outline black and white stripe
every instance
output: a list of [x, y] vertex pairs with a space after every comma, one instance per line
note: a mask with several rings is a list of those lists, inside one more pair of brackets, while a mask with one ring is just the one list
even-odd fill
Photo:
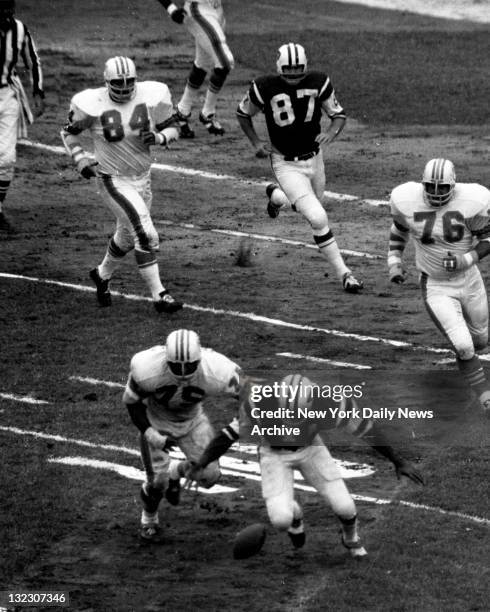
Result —
[[43, 91], [43, 82], [41, 64], [34, 41], [27, 27], [19, 20], [12, 18], [4, 36], [0, 37], [0, 87], [5, 87], [10, 85], [12, 81], [12, 77], [16, 74], [16, 68], [19, 58], [22, 57], [25, 67], [31, 71], [31, 80], [34, 94], [44, 96]]

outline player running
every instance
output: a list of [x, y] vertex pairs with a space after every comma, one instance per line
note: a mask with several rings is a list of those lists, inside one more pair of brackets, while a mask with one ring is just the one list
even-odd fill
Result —
[[[355, 278], [345, 263], [329, 224], [328, 218], [322, 202], [326, 182], [322, 146], [330, 145], [341, 132], [346, 122], [346, 114], [336, 98], [332, 83], [326, 73], [307, 70], [307, 57], [304, 49], [300, 44], [288, 43], [279, 47], [277, 63], [277, 74], [262, 76], [253, 81], [246, 95], [238, 106], [237, 117], [240, 126], [254, 148], [256, 156], [262, 158], [270, 156], [272, 168], [278, 184], [269, 184], [266, 190], [269, 199], [267, 210], [270, 217], [276, 218], [283, 206], [288, 206], [305, 217], [312, 228], [313, 238], [321, 253], [334, 269], [346, 292], [357, 293], [362, 289], [363, 283]], [[264, 113], [270, 144], [263, 144], [255, 129], [252, 118], [260, 112]], [[326, 131], [322, 131], [321, 122], [323, 112], [330, 118], [330, 125]]]
[[[191, 479], [199, 475], [201, 470], [224, 454], [235, 441], [246, 436], [250, 439], [258, 441], [259, 462], [261, 474], [262, 492], [270, 522], [276, 528], [287, 532], [295, 548], [301, 548], [305, 542], [305, 534], [302, 509], [294, 497], [294, 470], [298, 470], [308, 484], [314, 487], [336, 514], [341, 524], [342, 542], [353, 557], [361, 557], [367, 554], [358, 534], [356, 505], [343, 480], [339, 469], [320, 436], [321, 432], [340, 427], [355, 436], [361, 438], [394, 464], [398, 478], [403, 475], [422, 485], [423, 478], [413, 465], [398, 454], [389, 444], [377, 425], [371, 420], [355, 415], [356, 404], [354, 399], [343, 399], [337, 407], [350, 416], [335, 417], [329, 412], [316, 419], [306, 415], [326, 413], [326, 400], [313, 393], [314, 384], [300, 373], [287, 376], [278, 383], [266, 387], [249, 380], [243, 388], [239, 414], [213, 439], [187, 476]], [[268, 391], [276, 385], [279, 392], [272, 394]]]
[[488, 343], [488, 302], [486, 290], [477, 262], [490, 253], [490, 191], [484, 186], [474, 183], [457, 183], [454, 165], [449, 159], [437, 158], [426, 163], [421, 182], [408, 182], [398, 186], [392, 191], [390, 202], [393, 220], [390, 233], [388, 260], [390, 281], [399, 285], [406, 281], [406, 274], [402, 264], [402, 257], [410, 235], [414, 238], [416, 266], [420, 273], [420, 282], [423, 300], [430, 317], [449, 342], [456, 355], [457, 363], [460, 371], [476, 394], [487, 416], [490, 416], [490, 386], [476, 352], [486, 348]]
[[[117, 219], [115, 232], [110, 241], [104, 258], [100, 265], [90, 271], [90, 277], [96, 286], [98, 303], [102, 308], [112, 304], [109, 281], [127, 253], [134, 249], [138, 269], [150, 292], [156, 312], [172, 313], [182, 308], [182, 303], [173, 298], [162, 283], [156, 256], [159, 246], [159, 238], [150, 214], [152, 199], [150, 168], [150, 145], [166, 146], [178, 139], [179, 133], [174, 124], [172, 100], [167, 84], [151, 81], [137, 82], [136, 67], [130, 58], [120, 56], [109, 59], [105, 64], [104, 77], [107, 86], [83, 91], [72, 97], [68, 121], [61, 133], [61, 137], [79, 172], [86, 180], [96, 177], [98, 192]], [[88, 129], [95, 145], [93, 155], [83, 149], [79, 135]]]
[[[158, 513], [158, 508], [164, 493], [168, 502], [173, 505], [178, 505], [180, 494], [180, 478], [185, 477], [190, 468], [190, 461], [196, 462], [215, 434], [201, 403], [207, 398], [226, 395], [238, 401], [241, 380], [241, 372], [239, 366], [223, 355], [209, 348], [201, 348], [199, 335], [192, 330], [180, 329], [169, 334], [164, 346], [156, 346], [138, 353], [131, 360], [130, 372], [123, 399], [133, 422], [140, 432], [140, 444], [142, 460], [146, 473], [146, 480], [141, 489], [141, 497], [143, 504], [140, 535], [147, 540], [159, 540], [161, 536]], [[199, 485], [208, 488], [216, 483], [220, 475], [218, 461], [210, 461], [198, 476]], [[169, 449], [174, 445], [178, 446], [186, 456], [186, 460], [170, 462]]]

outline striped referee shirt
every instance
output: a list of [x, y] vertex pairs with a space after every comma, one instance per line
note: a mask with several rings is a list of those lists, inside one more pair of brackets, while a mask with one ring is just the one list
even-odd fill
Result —
[[20, 21], [12, 17], [8, 22], [8, 26], [5, 30], [0, 28], [0, 88], [7, 87], [11, 82], [12, 76], [16, 75], [16, 66], [19, 60], [19, 56], [22, 57], [25, 67], [30, 70], [33, 90], [33, 94], [44, 97], [41, 64], [37, 50], [31, 35], [27, 27]]

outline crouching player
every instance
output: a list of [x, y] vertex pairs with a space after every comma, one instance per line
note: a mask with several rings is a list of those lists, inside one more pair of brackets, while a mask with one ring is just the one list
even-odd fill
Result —
[[[376, 450], [394, 464], [398, 478], [403, 475], [420, 484], [424, 483], [423, 478], [411, 463], [399, 455], [390, 445], [380, 430], [371, 420], [360, 418], [322, 418], [318, 420], [295, 418], [306, 410], [325, 409], [325, 399], [313, 397], [313, 382], [299, 374], [285, 376], [279, 384], [281, 391], [278, 397], [262, 395], [258, 386], [249, 381], [243, 389], [239, 415], [212, 440], [189, 474], [190, 478], [215, 461], [240, 437], [256, 431], [260, 437], [258, 448], [263, 496], [271, 524], [276, 528], [287, 532], [295, 548], [301, 548], [305, 542], [305, 535], [302, 509], [294, 497], [294, 470], [298, 470], [308, 484], [314, 487], [336, 514], [341, 524], [342, 543], [354, 558], [367, 555], [358, 533], [356, 505], [343, 480], [339, 469], [320, 436], [320, 431], [342, 427], [354, 436], [362, 438]], [[344, 398], [340, 406], [342, 411], [348, 411], [356, 407], [354, 400]], [[278, 428], [281, 420], [278, 413], [287, 417]], [[295, 427], [301, 433], [291, 433]], [[266, 417], [274, 414], [272, 420]], [[267, 433], [274, 429], [274, 435]]]
[[[227, 396], [238, 401], [241, 373], [240, 368], [232, 361], [223, 355], [209, 348], [201, 348], [199, 336], [194, 330], [180, 329], [169, 333], [164, 346], [158, 345], [135, 354], [132, 359], [128, 381], [123, 396], [123, 401], [133, 422], [139, 431], [141, 455], [147, 481], [141, 487], [142, 510], [140, 534], [144, 539], [158, 541], [161, 537], [158, 512], [160, 502], [164, 495], [170, 504], [178, 506], [180, 495], [180, 478], [186, 476], [190, 468], [190, 462], [196, 462], [215, 435], [202, 404], [206, 397]], [[220, 475], [218, 461], [211, 460], [199, 474], [198, 481], [201, 486], [208, 488], [216, 483]], [[178, 446], [187, 460], [170, 462], [169, 451], [173, 446]]]

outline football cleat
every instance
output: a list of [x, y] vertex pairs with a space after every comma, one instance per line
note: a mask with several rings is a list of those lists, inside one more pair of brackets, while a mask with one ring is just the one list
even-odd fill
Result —
[[298, 549], [304, 546], [306, 538], [304, 530], [304, 524], [302, 518], [297, 518], [299, 519], [294, 519], [287, 533], [294, 547]]
[[347, 293], [356, 294], [360, 292], [363, 288], [363, 282], [356, 279], [351, 272], [346, 272], [342, 278], [342, 284], [343, 288]]
[[179, 130], [180, 138], [185, 139], [192, 139], [195, 137], [195, 133], [192, 129], [189, 124], [189, 119], [192, 113], [189, 113], [186, 115], [181, 112], [177, 107], [175, 110], [175, 116]]
[[278, 186], [272, 183], [266, 186], [266, 194], [269, 199], [267, 205], [267, 212], [270, 218], [277, 218], [282, 207], [282, 205], [273, 203], [271, 200], [272, 193]]
[[343, 533], [341, 539], [343, 546], [349, 550], [350, 555], [354, 558], [361, 558], [367, 556], [367, 550], [362, 546], [360, 538], [354, 541], [350, 541], [346, 540]]
[[112, 302], [111, 296], [109, 288], [109, 280], [107, 279], [105, 280], [101, 278], [98, 272], [98, 268], [93, 268], [89, 273], [90, 278], [94, 283], [96, 287], [97, 296], [97, 300], [100, 307], [107, 307], [111, 306]]
[[165, 496], [169, 504], [176, 506], [180, 503], [180, 494], [181, 488], [180, 483], [180, 479], [169, 479], [168, 487], [165, 492]]
[[159, 525], [155, 523], [145, 525], [141, 525], [140, 530], [140, 536], [143, 540], [147, 541], [156, 542], [161, 542], [162, 538], [162, 531]]
[[211, 115], [204, 116], [202, 111], [199, 116], [199, 120], [206, 128], [209, 133], [213, 135], [220, 135], [220, 136], [224, 135], [225, 131], [221, 124], [216, 120], [214, 114], [209, 114]]
[[172, 297], [167, 290], [160, 293], [160, 300], [153, 302], [155, 308], [158, 313], [173, 313], [183, 308], [183, 304]]

